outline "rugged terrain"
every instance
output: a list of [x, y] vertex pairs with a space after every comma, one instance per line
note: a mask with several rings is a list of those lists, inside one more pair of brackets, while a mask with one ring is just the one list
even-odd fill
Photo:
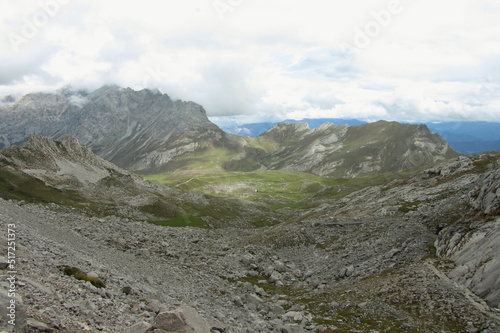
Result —
[[311, 131], [306, 123], [278, 124], [259, 136], [278, 143], [280, 148], [260, 158], [266, 169], [309, 172], [318, 175], [331, 175], [347, 177], [355, 177], [360, 175], [387, 172], [414, 168], [457, 156], [448, 144], [436, 134], [432, 134], [425, 125], [411, 125], [392, 122], [379, 121], [379, 122], [354, 126], [325, 123]]
[[66, 137], [59, 141], [33, 134], [22, 147], [13, 146], [0, 151], [0, 197], [10, 198], [43, 203], [52, 202], [86, 210], [89, 214], [100, 215], [107, 215], [111, 214], [168, 225], [180, 223], [184, 225], [192, 223], [198, 226], [216, 226], [222, 224], [245, 225], [264, 217], [280, 216], [266, 207], [257, 203], [240, 200], [231, 200], [216, 198], [193, 192], [187, 193], [150, 181], [118, 167], [92, 153], [89, 148], [83, 146], [73, 137]]
[[174, 101], [169, 96], [158, 91], [147, 90], [135, 91], [129, 88], [124, 89], [117, 86], [105, 86], [92, 92], [64, 89], [56, 93], [40, 93], [28, 94], [18, 101], [0, 106], [0, 148], [12, 145], [21, 145], [30, 134], [38, 134], [58, 139], [70, 135], [75, 137], [99, 156], [119, 166], [132, 170], [145, 170], [161, 167], [177, 156], [203, 150], [213, 145], [224, 144], [224, 133], [215, 125], [209, 121], [202, 106], [191, 102]]
[[[496, 122], [468, 121], [461, 121], [459, 122], [428, 122], [424, 123], [432, 132], [437, 133], [450, 144], [453, 149], [462, 154], [471, 154], [484, 152], [492, 150], [500, 150], [500, 123]], [[238, 135], [255, 137], [263, 133], [275, 125], [277, 123], [254, 123], [250, 124], [245, 124], [237, 126], [231, 126], [227, 124], [221, 128], [226, 132]], [[345, 124], [354, 125], [360, 125], [367, 122], [354, 119], [324, 118], [316, 118], [310, 119], [306, 118], [299, 121], [291, 119], [284, 120], [280, 123], [288, 123], [305, 122], [313, 129], [327, 122], [339, 125]]]
[[92, 92], [63, 89], [55, 93], [41, 93], [29, 94], [17, 101], [0, 104], [0, 148], [23, 143], [31, 133], [58, 139], [68, 136], [73, 136], [99, 156], [125, 169], [150, 175], [183, 170], [205, 173], [209, 167], [213, 170], [238, 171], [267, 170], [302, 171], [315, 174], [348, 177], [391, 171], [404, 170], [457, 156], [456, 152], [437, 135], [431, 133], [425, 125], [411, 125], [392, 122], [378, 122], [356, 126], [324, 124], [311, 131], [306, 123], [278, 124], [256, 138], [241, 137], [226, 133], [208, 119], [202, 106], [192, 102], [174, 101], [169, 96], [158, 91], [146, 90], [136, 91], [115, 86], [106, 86]]
[[[192, 332], [191, 326], [202, 332], [500, 332], [499, 304], [500, 202], [499, 155], [495, 153], [460, 157], [404, 174], [393, 174], [391, 182], [369, 186], [337, 196], [331, 195], [345, 185], [342, 179], [330, 180], [308, 199], [309, 205], [296, 209], [271, 209], [269, 204], [188, 193], [143, 180], [98, 158], [72, 138], [57, 141], [35, 136], [22, 148], [14, 147], [1, 151], [2, 192], [5, 199], [0, 199], [1, 228], [15, 224], [17, 269], [16, 280], [19, 328], [26, 317], [29, 331], [80, 332], [160, 332], [165, 321], [176, 322], [178, 332]], [[222, 208], [224, 218], [209, 218], [202, 228], [184, 227], [176, 228], [148, 223], [143, 211], [133, 207], [141, 198], [135, 191], [145, 192], [144, 197], [169, 202], [174, 208], [186, 203], [201, 203], [191, 210], [185, 205], [182, 214], [203, 215], [203, 207]], [[272, 220], [275, 226], [259, 228], [241, 216]], [[6, 309], [8, 282], [2, 281], [1, 309]], [[77, 269], [83, 271], [83, 282], [67, 274]], [[2, 258], [2, 274], [7, 275], [6, 259]], [[13, 329], [4, 320], [1, 324], [6, 330]], [[6, 249], [6, 239], [1, 239], [2, 249]], [[88, 209], [101, 202], [100, 209]], [[193, 220], [184, 219], [184, 225]]]

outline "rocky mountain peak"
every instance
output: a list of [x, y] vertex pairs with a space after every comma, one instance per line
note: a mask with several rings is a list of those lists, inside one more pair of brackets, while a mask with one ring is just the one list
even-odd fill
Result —
[[23, 147], [29, 150], [41, 152], [48, 158], [63, 158], [75, 160], [87, 164], [98, 161], [101, 165], [103, 161], [96, 157], [88, 147], [81, 145], [76, 137], [70, 136], [64, 137], [60, 140], [56, 141], [50, 138], [35, 134], [29, 136]]
[[263, 157], [265, 168], [291, 171], [308, 172], [319, 175], [354, 177], [364, 174], [390, 172], [398, 170], [415, 168], [458, 156], [458, 155], [438, 134], [434, 134], [424, 125], [401, 124], [396, 122], [378, 121], [357, 126], [337, 125], [326, 123], [311, 131], [306, 123], [279, 124], [260, 135], [281, 144], [281, 148]]
[[262, 136], [266, 136], [271, 138], [277, 141], [286, 141], [306, 133], [306, 132], [310, 131], [309, 125], [304, 122], [299, 122], [295, 123], [279, 123], [275, 125], [261, 135]]
[[[102, 87], [90, 93], [82, 90], [74, 90], [70, 86], [53, 93], [36, 93], [27, 95], [17, 102], [0, 106], [0, 148], [12, 145], [21, 145], [30, 134], [37, 134], [57, 139], [72, 135], [101, 157], [122, 167], [136, 170], [143, 168], [156, 167], [140, 161], [140, 156], [146, 156], [152, 153], [169, 150], [170, 145], [178, 147], [175, 139], [182, 136], [201, 137], [205, 132], [223, 133], [216, 125], [210, 122], [203, 107], [193, 102], [174, 100], [157, 90], [144, 89], [139, 91], [113, 85]], [[190, 144], [185, 142], [181, 145]]]

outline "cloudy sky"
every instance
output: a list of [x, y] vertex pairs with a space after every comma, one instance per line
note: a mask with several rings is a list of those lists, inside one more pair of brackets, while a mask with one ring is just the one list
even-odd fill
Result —
[[350, 2], [330, 0], [196, 0], [183, 1], [159, 0], [126, 1], [54, 0], [0, 0], [0, 96], [38, 91], [54, 90], [69, 84], [76, 88], [92, 89], [111, 83], [135, 89], [156, 88], [176, 99], [191, 100], [203, 105], [212, 119], [220, 123], [225, 119], [232, 119], [241, 123], [321, 117], [333, 117], [408, 121], [478, 120], [500, 121], [500, 0], [354, 0]]

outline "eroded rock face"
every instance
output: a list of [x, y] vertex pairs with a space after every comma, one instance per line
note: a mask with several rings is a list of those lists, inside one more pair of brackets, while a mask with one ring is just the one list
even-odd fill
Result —
[[487, 301], [490, 306], [500, 308], [500, 218], [490, 222], [470, 221], [464, 221], [442, 231], [439, 236], [439, 240], [437, 243], [438, 255], [449, 258], [454, 261], [457, 266], [448, 274], [452, 279], [462, 284]]
[[[83, 144], [89, 147], [99, 156], [121, 167], [133, 170], [153, 169], [160, 166], [157, 162], [166, 162], [149, 157], [145, 160], [141, 158], [149, 154], [168, 157], [179, 153], [191, 152], [203, 148], [214, 140], [217, 134], [223, 133], [216, 125], [209, 121], [203, 108], [194, 102], [174, 101], [166, 94], [146, 89], [140, 91], [114, 86], [106, 86], [90, 93], [79, 91], [64, 90], [53, 94], [37, 93], [27, 95], [15, 103], [0, 106], [0, 148], [22, 144], [30, 134], [38, 134], [57, 139], [67, 136], [74, 136]], [[194, 141], [182, 139], [190, 137], [205, 138], [196, 146], [189, 145]]]
[[439, 255], [453, 260], [458, 265], [449, 274], [453, 279], [461, 283], [488, 302], [490, 306], [500, 308], [500, 218], [496, 217], [500, 211], [500, 169], [493, 169], [479, 179], [476, 186], [470, 193], [470, 204], [475, 212], [484, 218], [473, 218], [462, 220], [441, 231], [436, 246]]
[[495, 215], [500, 213], [500, 169], [496, 169], [485, 176], [480, 187], [477, 189], [476, 193], [472, 193], [472, 204], [475, 209], [481, 211], [487, 215]]

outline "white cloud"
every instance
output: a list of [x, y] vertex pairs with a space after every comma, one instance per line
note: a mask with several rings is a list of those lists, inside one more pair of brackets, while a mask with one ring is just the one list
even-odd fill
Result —
[[[500, 121], [500, 77], [496, 76], [500, 68], [500, 24], [498, 20], [500, 5], [495, 0], [459, 1], [362, 0], [341, 3], [324, 0], [298, 1], [218, 1], [230, 5], [221, 20], [212, 0], [175, 1], [145, 0], [140, 3], [111, 0], [98, 2], [79, 0], [43, 0], [31, 3], [20, 1], [0, 4], [0, 34], [6, 37], [0, 41], [0, 95], [58, 88], [66, 84], [94, 89], [107, 82], [139, 89], [146, 87], [157, 88], [173, 97], [197, 102], [203, 105], [210, 116], [241, 115], [242, 119], [265, 120], [304, 117], [331, 117], [403, 120], [446, 120], [475, 119]], [[9, 36], [14, 34], [25, 38], [16, 51]], [[26, 38], [30, 24], [35, 24], [37, 32]], [[42, 22], [44, 13], [49, 20]]]

